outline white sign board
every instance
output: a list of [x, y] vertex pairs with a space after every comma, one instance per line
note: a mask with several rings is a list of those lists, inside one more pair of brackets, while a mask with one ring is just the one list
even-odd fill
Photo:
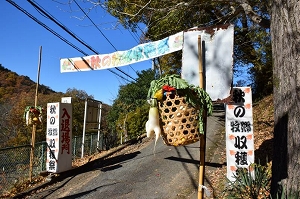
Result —
[[199, 69], [198, 42], [198, 36], [201, 35], [201, 40], [205, 43], [203, 51], [204, 51], [204, 62], [206, 81], [206, 91], [210, 96], [213, 101], [220, 99], [226, 99], [230, 94], [231, 87], [233, 76], [233, 49], [234, 27], [233, 25], [229, 25], [225, 26], [219, 26], [208, 28], [204, 28], [201, 30], [197, 29], [189, 31], [184, 33], [184, 39], [182, 57], [182, 78], [186, 80], [187, 82], [196, 86], [200, 86]]
[[62, 172], [68, 170], [72, 168], [72, 142], [71, 144], [72, 138], [72, 104], [68, 103], [63, 103], [58, 102], [54, 103], [47, 103], [47, 128], [46, 141], [48, 145], [47, 151], [46, 170], [50, 172], [57, 173]]
[[250, 164], [254, 163], [254, 143], [253, 126], [252, 103], [252, 95], [250, 87], [233, 87], [233, 99], [234, 103], [226, 104], [226, 119], [225, 123], [226, 129], [226, 145], [227, 167], [227, 178], [231, 181], [235, 180], [234, 176], [238, 168], [245, 168], [250, 169], [251, 172]]
[[61, 103], [72, 103], [72, 97], [62, 97], [61, 99]]

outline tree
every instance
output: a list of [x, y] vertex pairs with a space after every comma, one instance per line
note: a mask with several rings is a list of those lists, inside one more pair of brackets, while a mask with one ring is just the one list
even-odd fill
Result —
[[299, 178], [300, 174], [300, 116], [300, 45], [300, 5], [298, 0], [288, 0], [286, 1], [276, 0], [271, 3], [271, 29], [272, 45], [274, 92], [274, 118], [275, 122], [274, 135], [274, 154], [272, 172], [272, 193], [275, 194], [281, 184], [287, 192], [287, 196], [299, 192], [300, 188], [300, 182]]
[[73, 119], [72, 123], [73, 127], [73, 136], [80, 136], [82, 135], [83, 127], [84, 116], [85, 108], [85, 100], [88, 98], [93, 99], [93, 96], [88, 95], [84, 90], [80, 90], [73, 88], [69, 88], [64, 95], [66, 97], [71, 97], [72, 99]]
[[129, 138], [135, 137], [143, 133], [149, 108], [149, 106], [146, 101], [147, 99], [147, 94], [150, 86], [150, 82], [156, 77], [154, 71], [150, 70], [144, 70], [140, 72], [137, 72], [138, 78], [135, 82], [120, 86], [117, 98], [114, 101], [110, 111], [107, 117], [108, 123], [111, 131], [119, 134], [127, 132]]
[[[145, 42], [158, 40], [187, 29], [199, 26], [201, 27], [229, 23], [235, 24], [234, 67], [234, 72], [235, 76], [239, 75], [238, 71], [242, 71], [242, 73], [251, 77], [246, 79], [248, 86], [251, 82], [254, 97], [258, 98], [272, 92], [272, 78], [270, 34], [269, 30], [270, 24], [270, 16], [268, 10], [268, 1], [253, 0], [213, 1], [209, 0], [197, 1], [190, 1], [174, 0], [170, 1], [148, 0], [116, 0], [100, 1], [90, 0], [88, 1], [83, 1], [86, 10], [90, 11], [98, 6], [102, 9], [106, 9], [111, 14], [119, 19], [119, 23], [133, 31], [141, 30], [140, 23], [146, 25], [146, 31], [142, 33], [141, 42]], [[180, 51], [155, 59], [154, 64], [159, 65], [162, 72], [167, 74], [180, 73], [181, 65], [181, 51]], [[245, 73], [244, 65], [250, 66], [249, 74]], [[71, 4], [74, 2], [70, 1], [67, 3]]]

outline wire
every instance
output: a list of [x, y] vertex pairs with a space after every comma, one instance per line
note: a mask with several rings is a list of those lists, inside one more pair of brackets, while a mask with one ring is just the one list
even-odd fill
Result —
[[40, 12], [48, 18], [55, 23], [64, 30], [68, 33], [74, 38], [89, 49], [94, 52], [94, 49], [77, 36], [65, 26], [61, 23], [56, 20], [52, 15], [48, 13], [44, 10], [40, 8], [38, 4], [34, 4], [36, 3], [30, 0], [28, 0], [29, 3]]
[[[96, 28], [108, 42], [117, 52], [118, 50], [116, 48], [111, 42], [105, 35], [98, 27], [93, 21], [81, 7], [76, 1], [77, 0], [73, 0], [75, 3], [84, 14], [92, 23]], [[135, 79], [131, 77], [121, 70], [117, 68], [116, 69], [118, 70], [124, 74], [125, 74], [136, 81]], [[132, 65], [129, 65], [132, 69], [133, 70], [136, 72], [131, 66]]]
[[[98, 52], [85, 42], [81, 39], [65, 26], [60, 22], [56, 19], [49, 13], [43, 8], [38, 4], [30, 0], [28, 0], [29, 3], [45, 15], [52, 21], [58, 25], [60, 27], [68, 33], [74, 38], [89, 49], [90, 50], [96, 54], [101, 54]], [[114, 68], [118, 70], [128, 77], [136, 81], [135, 79], [126, 73], [121, 70], [117, 68]]]
[[[128, 29], [127, 29], [130, 34], [137, 43], [137, 44], [141, 44], [140, 43], [138, 40], [140, 39], [136, 32], [131, 31]], [[141, 31], [141, 33], [145, 38], [146, 36], [146, 35], [142, 29], [140, 28], [138, 24], [136, 24], [137, 28]], [[109, 13], [110, 13], [107, 8], [106, 6], [102, 5], [99, 7], [101, 8], [105, 11]], [[124, 23], [125, 21], [125, 24], [129, 26], [129, 24], [125, 19]], [[151, 60], [147, 60], [151, 63], [153, 62]], [[132, 70], [136, 71], [131, 67], [131, 64], [130, 66], [132, 69]]]
[[[63, 41], [78, 51], [87, 56], [89, 55], [83, 51], [79, 48], [63, 37], [59, 34], [43, 23], [36, 18], [24, 9], [17, 4], [11, 0], [5, 0], [9, 3], [25, 14], [40, 25], [56, 36]], [[123, 79], [127, 81], [129, 80], [120, 75], [109, 69], [107, 69], [111, 72]], [[76, 69], [80, 71], [80, 69], [75, 67]]]

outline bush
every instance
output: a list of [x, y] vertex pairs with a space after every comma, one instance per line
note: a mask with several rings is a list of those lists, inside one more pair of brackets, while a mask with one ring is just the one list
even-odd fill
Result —
[[235, 181], [228, 181], [229, 186], [228, 186], [226, 191], [225, 192], [226, 198], [243, 199], [261, 199], [270, 198], [271, 171], [271, 164], [266, 165], [268, 166], [264, 166], [257, 164], [251, 164], [248, 169], [246, 168], [239, 168], [234, 176]]

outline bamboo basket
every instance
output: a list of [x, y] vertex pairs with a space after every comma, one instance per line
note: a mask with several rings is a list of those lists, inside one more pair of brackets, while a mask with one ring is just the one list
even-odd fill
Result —
[[162, 137], [166, 145], [173, 146], [181, 146], [191, 144], [196, 142], [200, 140], [199, 125], [199, 109], [195, 108], [186, 102], [184, 97], [180, 96], [177, 94], [168, 93], [166, 96], [166, 99], [160, 102], [159, 103], [160, 116], [162, 129]]

